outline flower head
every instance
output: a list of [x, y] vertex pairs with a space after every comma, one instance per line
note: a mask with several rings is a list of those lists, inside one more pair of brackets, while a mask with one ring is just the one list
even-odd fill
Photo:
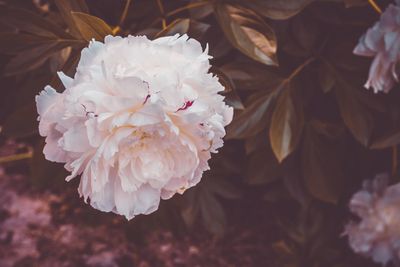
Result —
[[386, 177], [381, 177], [376, 178], [372, 183], [365, 183], [364, 188], [353, 196], [350, 202], [350, 210], [357, 215], [360, 219], [359, 223], [352, 222], [346, 226], [345, 234], [349, 236], [349, 241], [350, 245], [355, 252], [371, 257], [376, 262], [385, 265], [391, 260], [396, 259], [400, 259], [400, 183], [389, 187], [386, 186]]
[[354, 50], [355, 54], [363, 56], [374, 57], [369, 73], [369, 78], [365, 85], [366, 89], [372, 87], [375, 92], [383, 91], [387, 93], [399, 80], [397, 65], [400, 60], [400, 1], [396, 0], [397, 5], [391, 4], [383, 13], [379, 21], [362, 36], [358, 44]]
[[160, 198], [167, 199], [171, 197], [177, 192], [181, 193], [199, 182], [203, 172], [209, 168], [207, 162], [213, 154], [223, 145], [222, 138], [225, 134], [224, 127], [232, 120], [233, 110], [224, 104], [222, 96], [217, 93], [224, 89], [216, 77], [209, 73], [209, 57], [198, 41], [186, 37], [177, 35], [150, 40], [143, 36], [129, 36], [125, 38], [106, 36], [104, 43], [93, 41], [83, 50], [74, 78], [70, 78], [61, 73], [59, 75], [66, 89], [60, 94], [48, 85], [36, 98], [40, 122], [39, 127], [40, 134], [46, 137], [44, 153], [47, 160], [65, 163], [65, 168], [72, 173], [65, 179], [70, 180], [76, 176], [82, 175], [78, 191], [94, 208], [107, 212], [111, 211], [125, 216], [130, 219], [139, 214], [149, 214], [158, 208]]

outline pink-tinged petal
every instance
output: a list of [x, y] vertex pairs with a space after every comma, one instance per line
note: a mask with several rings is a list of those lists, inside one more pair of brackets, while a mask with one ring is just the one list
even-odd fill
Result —
[[69, 87], [73, 86], [73, 80], [74, 82], [73, 78], [69, 77], [62, 72], [57, 72], [57, 74], [59, 78], [63, 84], [65, 88], [69, 88]]
[[46, 87], [44, 91], [37, 96], [37, 105], [40, 121], [39, 128], [41, 135], [46, 136], [46, 144], [44, 152], [49, 160], [65, 163], [64, 167], [71, 173], [66, 179], [68, 181], [81, 174], [78, 193], [95, 208], [102, 211], [120, 214], [130, 219], [139, 214], [149, 214], [157, 209], [161, 198], [166, 199], [177, 193], [182, 193], [188, 188], [197, 184], [200, 180], [204, 171], [209, 170], [208, 161], [221, 145], [225, 132], [224, 128], [233, 118], [233, 109], [225, 105], [223, 96], [217, 94], [224, 89], [216, 77], [207, 72], [210, 68], [208, 50], [203, 51], [199, 42], [184, 34], [150, 40], [143, 36], [128, 36], [127, 38], [106, 36], [104, 43], [93, 41], [82, 51], [76, 74], [71, 78], [59, 73], [60, 78], [65, 88], [65, 92], [57, 93], [52, 87]]
[[45, 156], [46, 159], [53, 162], [63, 163], [67, 161], [68, 159], [68, 153], [60, 148], [58, 144], [58, 142], [62, 136], [62, 134], [57, 131], [54, 130], [49, 132], [47, 137], [46, 138], [46, 143], [44, 147], [43, 152]]
[[63, 150], [70, 152], [74, 152], [83, 153], [91, 149], [91, 147], [89, 143], [87, 132], [87, 127], [84, 125], [78, 125], [69, 129], [64, 133], [62, 138], [58, 141], [60, 148], [61, 146]]
[[37, 110], [39, 115], [43, 115], [52, 108], [54, 104], [56, 104], [60, 96], [60, 94], [56, 92], [56, 90], [49, 86], [46, 86], [44, 90], [37, 96], [36, 97]]
[[352, 222], [346, 225], [344, 234], [348, 236], [350, 245], [354, 252], [370, 257], [377, 263], [385, 265], [391, 261], [398, 262], [400, 256], [397, 252], [399, 251], [400, 229], [398, 225], [400, 218], [400, 183], [389, 187], [381, 188], [383, 183], [381, 177], [377, 176], [373, 182], [366, 182], [363, 189], [356, 193], [352, 198], [350, 202], [350, 208], [352, 212], [356, 214], [360, 219], [356, 222]]
[[355, 48], [353, 52], [358, 55], [364, 56], [375, 57], [370, 68], [369, 76], [365, 85], [366, 89], [372, 87], [376, 93], [382, 91], [386, 93], [390, 91], [398, 80], [397, 74], [394, 70], [396, 65], [400, 59], [400, 7], [395, 5], [390, 4], [382, 14], [380, 19], [374, 26], [367, 30], [366, 34], [360, 38], [359, 44]]

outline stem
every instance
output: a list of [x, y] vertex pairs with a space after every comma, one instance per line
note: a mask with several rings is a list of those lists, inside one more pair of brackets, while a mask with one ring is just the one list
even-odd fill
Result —
[[379, 7], [375, 1], [376, 0], [368, 0], [369, 3], [377, 13], [381, 14], [382, 12], [381, 8]]
[[32, 158], [33, 153], [31, 152], [33, 151], [27, 151], [29, 152], [13, 155], [2, 157], [0, 157], [0, 164], [2, 163], [6, 163], [15, 161], [20, 160]]
[[124, 8], [119, 21], [118, 25], [112, 29], [113, 35], [117, 34], [120, 31], [123, 24], [127, 16], [129, 8], [130, 5], [132, 0], [126, 0]]
[[127, 16], [130, 4], [131, 4], [132, 0], [126, 0], [124, 8], [119, 21], [119, 26], [120, 28], [123, 24]]
[[394, 176], [396, 174], [397, 170], [398, 156], [397, 147], [395, 144], [392, 148], [392, 175]]
[[162, 17], [162, 29], [166, 29], [167, 27], [167, 25], [165, 17], [164, 8], [162, 2], [162, 0], [156, 0], [157, 2], [158, 7], [161, 15]]
[[[166, 18], [173, 16], [183, 11], [199, 7], [203, 6], [210, 3], [207, 1], [200, 1], [202, 2], [197, 2], [189, 4], [185, 6], [181, 7], [169, 12], [166, 14], [165, 15]], [[150, 27], [157, 23], [162, 18], [158, 18], [154, 20], [149, 26]]]
[[198, 2], [192, 3], [187, 5], [176, 9], [166, 14], [166, 17], [169, 17], [181, 12], [187, 10], [203, 6], [210, 3], [207, 1], [200, 1], [202, 2]]

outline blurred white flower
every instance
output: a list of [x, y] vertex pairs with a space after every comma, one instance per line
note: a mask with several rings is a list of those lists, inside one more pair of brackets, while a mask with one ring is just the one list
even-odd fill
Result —
[[363, 56], [374, 57], [373, 61], [370, 68], [368, 81], [366, 82], [365, 87], [368, 88], [372, 87], [375, 93], [380, 91], [389, 92], [395, 84], [395, 83], [399, 81], [398, 64], [400, 60], [400, 0], [396, 0], [396, 5], [390, 4], [382, 14], [380, 20], [362, 36], [358, 44], [354, 50], [355, 54]]
[[232, 119], [233, 109], [225, 105], [222, 96], [217, 93], [224, 89], [216, 77], [208, 72], [210, 65], [207, 50], [203, 52], [200, 42], [185, 36], [176, 36], [157, 38], [152, 41], [143, 36], [130, 36], [126, 38], [107, 36], [104, 43], [92, 41], [88, 48], [83, 49], [74, 79], [58, 73], [66, 89], [60, 94], [48, 85], [36, 98], [40, 122], [39, 127], [40, 135], [47, 137], [44, 152], [47, 160], [65, 163], [65, 168], [72, 173], [67, 177], [67, 181], [81, 174], [79, 194], [95, 208], [107, 212], [111, 211], [125, 216], [130, 219], [139, 214], [148, 214], [155, 211], [158, 207], [160, 199], [168, 199], [177, 192], [181, 193], [199, 182], [203, 172], [209, 168], [207, 161], [223, 144], [222, 138], [225, 134], [224, 128]]
[[361, 218], [359, 222], [351, 222], [346, 227], [345, 234], [348, 235], [350, 245], [355, 252], [372, 258], [376, 262], [385, 265], [390, 261], [398, 262], [400, 258], [400, 184], [393, 185], [389, 187], [386, 186], [386, 177], [379, 176], [372, 182], [368, 182], [364, 183], [364, 188], [353, 196], [349, 204], [351, 211]]

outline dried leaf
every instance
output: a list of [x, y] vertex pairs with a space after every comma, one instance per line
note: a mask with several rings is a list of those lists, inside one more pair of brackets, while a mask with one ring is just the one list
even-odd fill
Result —
[[256, 13], [249, 9], [218, 2], [215, 8], [215, 13], [218, 21], [227, 38], [233, 46], [249, 57], [257, 61], [267, 65], [278, 65], [276, 54], [277, 48], [277, 42], [274, 30], [259, 17]]
[[245, 5], [251, 8], [259, 13], [264, 16], [273, 19], [280, 20], [284, 20], [289, 18], [297, 14], [304, 9], [307, 5], [311, 3], [316, 0], [287, 0], [283, 1], [271, 0], [246, 0]]
[[55, 0], [55, 3], [60, 13], [71, 32], [72, 35], [77, 38], [81, 40], [82, 36], [80, 33], [79, 29], [75, 23], [71, 12], [77, 12], [88, 13], [89, 11], [87, 6], [84, 0]]
[[294, 99], [291, 93], [293, 89], [289, 83], [286, 83], [277, 101], [275, 109], [273, 113], [269, 134], [272, 149], [279, 162], [281, 162], [296, 149], [300, 139], [304, 122], [304, 118], [303, 111], [298, 99]]
[[215, 74], [218, 78], [220, 83], [224, 86], [225, 90], [224, 90], [223, 94], [225, 97], [225, 101], [228, 105], [233, 107], [236, 109], [243, 110], [244, 106], [241, 100], [239, 95], [237, 94], [235, 85], [230, 77], [225, 74], [222, 70], [216, 67], [212, 67], [210, 71]]
[[80, 33], [86, 41], [90, 41], [94, 39], [98, 41], [104, 41], [104, 37], [108, 35], [113, 35], [113, 32], [110, 26], [100, 18], [87, 14], [79, 12], [72, 12], [71, 14]]

